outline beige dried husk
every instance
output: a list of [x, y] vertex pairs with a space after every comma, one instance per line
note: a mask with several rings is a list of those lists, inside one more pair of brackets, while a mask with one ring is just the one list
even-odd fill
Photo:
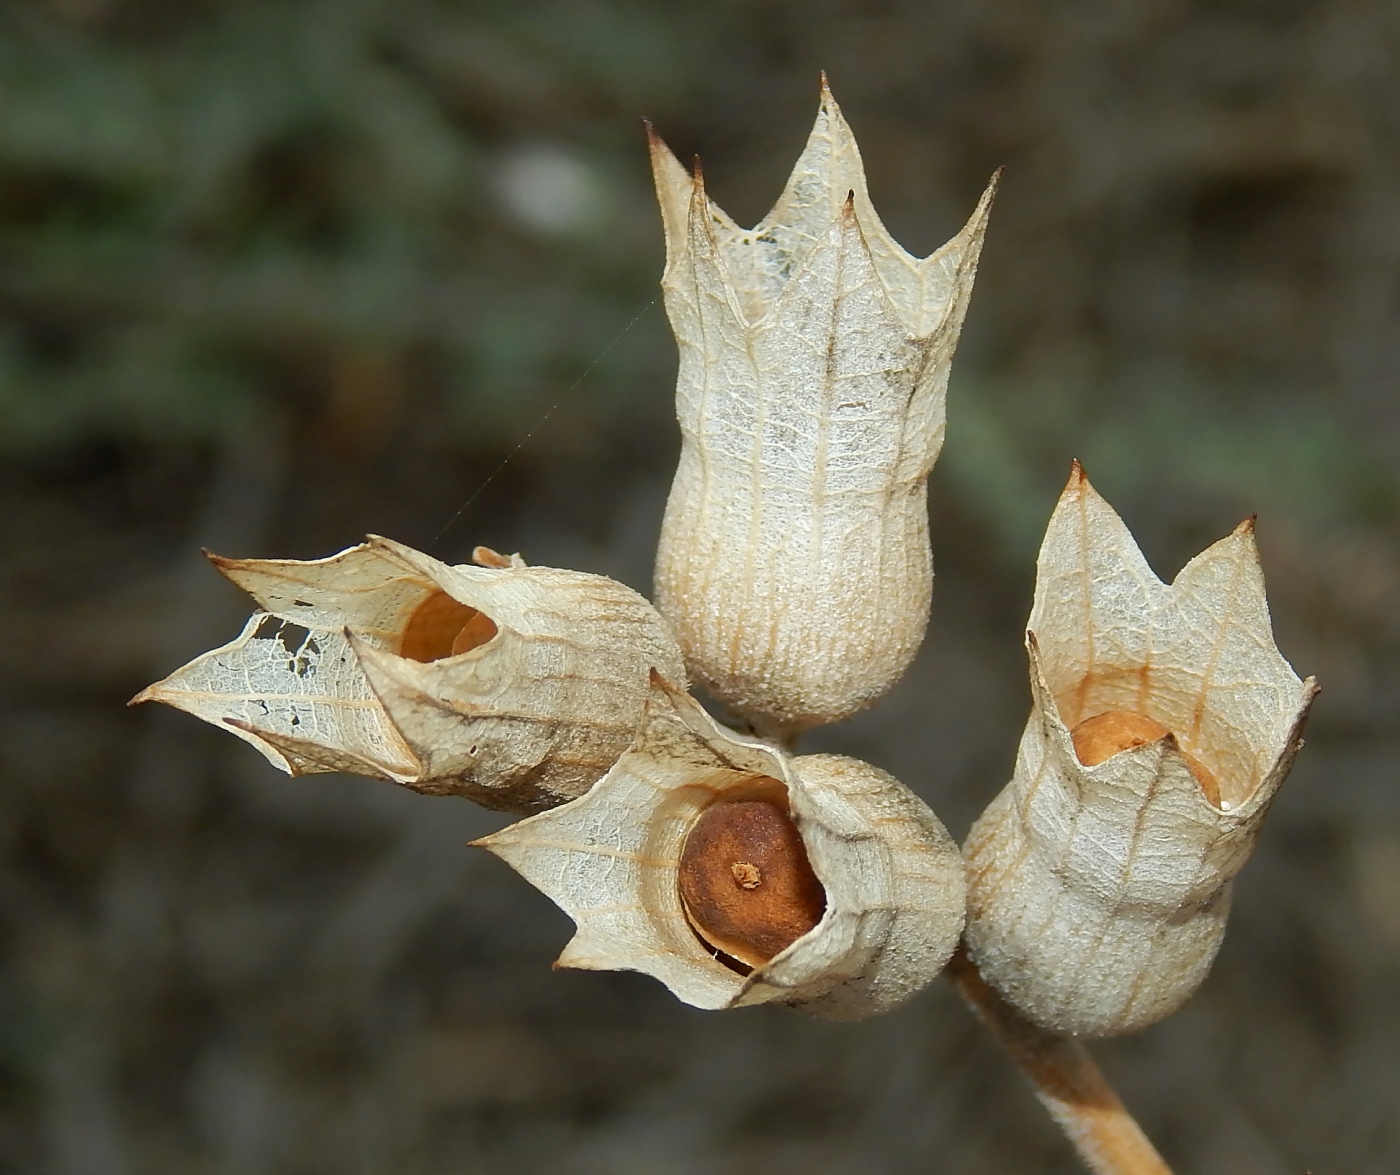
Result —
[[[606, 577], [525, 564], [478, 548], [484, 566], [450, 566], [388, 539], [375, 538], [321, 561], [213, 560], [222, 572], [252, 595], [261, 608], [236, 640], [191, 662], [133, 699], [163, 701], [236, 733], [291, 775], [339, 770], [391, 780], [423, 793], [463, 795], [493, 809], [532, 812], [579, 796], [608, 769], [632, 740], [644, 713], [651, 669], [682, 676], [681, 656], [661, 616], [638, 593]], [[426, 661], [399, 655], [411, 617], [441, 593], [478, 615], [490, 638], [466, 651]]]
[[778, 203], [755, 229], [743, 230], [707, 199], [700, 177], [688, 174], [660, 140], [652, 137], [653, 168], [666, 234], [665, 303], [681, 353], [676, 402], [684, 445], [663, 523], [656, 568], [656, 604], [673, 626], [692, 674], [765, 734], [782, 737], [847, 716], [883, 695], [903, 673], [924, 637], [933, 576], [927, 529], [926, 480], [942, 445], [949, 369], [971, 292], [995, 180], [961, 233], [926, 259], [915, 259], [893, 240], [872, 208], [855, 139], [824, 83], [817, 123]]
[[[717, 724], [690, 698], [657, 679], [644, 733], [588, 795], [476, 842], [506, 861], [568, 913], [578, 928], [556, 965], [589, 969], [641, 971], [660, 980], [685, 1003], [713, 1010], [777, 1001], [829, 1019], [856, 1020], [897, 1007], [928, 983], [948, 961], [963, 927], [965, 887], [962, 863], [955, 844], [927, 806], [888, 774], [855, 760], [827, 754], [791, 758], [763, 742], [739, 737]], [[775, 782], [786, 787], [790, 813], [826, 895], [826, 909], [816, 927], [746, 976], [728, 967], [697, 937], [686, 918], [676, 872], [687, 834], [709, 805]]]
[[[968, 950], [985, 978], [1030, 1019], [1054, 1031], [1092, 1037], [1134, 1031], [1174, 1011], [1204, 979], [1224, 934], [1232, 880], [1253, 850], [1265, 813], [1301, 745], [1300, 732], [1317, 686], [1299, 679], [1275, 647], [1251, 521], [1192, 560], [1169, 587], [1155, 577], [1121, 519], [1091, 487], [1077, 464], [1044, 536], [1028, 636], [1033, 704], [1012, 780], [973, 827], [964, 848], [969, 864]], [[1122, 709], [1147, 714], [1173, 734], [1123, 751], [1094, 766], [1084, 766], [1076, 756], [1071, 731], [1087, 718]], [[1220, 805], [1209, 802], [1182, 750], [1201, 761], [1219, 783]]]

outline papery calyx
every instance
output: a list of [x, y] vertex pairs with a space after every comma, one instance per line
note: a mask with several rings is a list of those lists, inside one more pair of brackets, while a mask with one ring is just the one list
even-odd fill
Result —
[[758, 740], [743, 738], [718, 725], [695, 702], [657, 676], [643, 732], [614, 767], [585, 797], [513, 825], [478, 842], [511, 865], [573, 917], [578, 929], [556, 965], [591, 969], [639, 971], [656, 977], [686, 1004], [714, 1009], [778, 1001], [829, 1019], [860, 1019], [900, 1005], [930, 981], [947, 962], [962, 930], [965, 886], [961, 859], [950, 837], [926, 805], [884, 771], [833, 754], [791, 757]]
[[517, 812], [535, 811], [580, 795], [614, 763], [636, 732], [644, 711], [652, 668], [682, 676], [681, 656], [663, 620], [638, 593], [604, 576], [540, 567], [478, 547], [475, 566], [449, 566], [389, 539], [375, 538], [321, 561], [213, 559], [217, 567], [260, 605], [236, 640], [191, 662], [133, 699], [163, 701], [234, 732], [291, 775], [340, 770], [387, 779], [427, 794], [460, 794], [490, 807]]
[[987, 980], [1033, 1021], [1057, 1031], [1089, 1036], [1133, 1031], [1172, 1012], [1204, 978], [1224, 935], [1232, 879], [1250, 855], [1269, 804], [1292, 764], [1316, 685], [1299, 679], [1274, 645], [1251, 521], [1192, 560], [1170, 586], [1156, 579], [1122, 521], [1093, 489], [1077, 463], [1041, 545], [1035, 599], [1027, 633], [1033, 704], [1012, 780], [974, 826], [964, 847], [969, 863], [969, 952]]
[[782, 737], [846, 716], [879, 698], [902, 674], [924, 637], [931, 589], [925, 481], [943, 443], [945, 398], [951, 360], [968, 305], [995, 181], [960, 234], [926, 259], [913, 258], [892, 239], [870, 204], [857, 144], [825, 84], [816, 125], [778, 203], [755, 229], [743, 230], [709, 200], [700, 176], [688, 174], [653, 135], [653, 165], [666, 234], [665, 302], [681, 353], [676, 402], [683, 443], [657, 555], [656, 600], [677, 634], [693, 675], [765, 734]]

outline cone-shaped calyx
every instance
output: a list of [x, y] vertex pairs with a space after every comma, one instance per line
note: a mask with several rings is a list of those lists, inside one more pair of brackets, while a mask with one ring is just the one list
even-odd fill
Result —
[[743, 231], [707, 199], [701, 179], [687, 174], [653, 135], [653, 165], [667, 239], [664, 298], [680, 351], [677, 403], [683, 446], [658, 549], [655, 598], [677, 634], [692, 674], [766, 734], [786, 734], [846, 716], [882, 695], [903, 672], [923, 638], [932, 586], [924, 483], [943, 443], [945, 395], [951, 360], [971, 292], [992, 194], [990, 186], [963, 232], [928, 258], [914, 259], [889, 237], [870, 203], [856, 142], [825, 86], [817, 123], [781, 198], [759, 227]]

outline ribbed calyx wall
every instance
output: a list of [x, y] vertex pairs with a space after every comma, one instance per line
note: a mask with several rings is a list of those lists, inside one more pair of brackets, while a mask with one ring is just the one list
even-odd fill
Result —
[[653, 167], [668, 240], [664, 298], [681, 354], [676, 398], [683, 443], [656, 559], [656, 603], [676, 632], [693, 676], [741, 713], [762, 734], [782, 737], [850, 715], [880, 697], [898, 680], [924, 638], [933, 577], [927, 530], [926, 479], [942, 445], [950, 363], [970, 296], [995, 180], [962, 232], [927, 259], [915, 259], [892, 239], [870, 204], [856, 142], [825, 86], [816, 125], [777, 205], [755, 229], [742, 230], [707, 198], [701, 178], [685, 171], [660, 139], [652, 138]]

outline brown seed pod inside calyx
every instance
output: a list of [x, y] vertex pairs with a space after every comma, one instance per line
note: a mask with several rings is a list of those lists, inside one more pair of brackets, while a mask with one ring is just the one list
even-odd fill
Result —
[[495, 636], [498, 630], [494, 622], [482, 612], [458, 601], [444, 591], [438, 590], [424, 600], [412, 613], [400, 639], [399, 656], [425, 663], [460, 654], [485, 644]]
[[[1077, 758], [1086, 766], [1095, 766], [1122, 751], [1162, 739], [1172, 732], [1168, 728], [1145, 714], [1127, 710], [1114, 710], [1084, 720], [1073, 729], [1071, 735]], [[1216, 807], [1220, 806], [1219, 787], [1212, 773], [1183, 747], [1182, 752], [1188, 766], [1208, 801]]]
[[704, 810], [689, 832], [679, 861], [678, 882], [684, 909], [695, 933], [709, 946], [750, 967], [761, 966], [816, 926], [826, 909], [826, 895], [809, 862], [800, 834], [788, 813], [785, 800], [763, 798], [719, 802]]

